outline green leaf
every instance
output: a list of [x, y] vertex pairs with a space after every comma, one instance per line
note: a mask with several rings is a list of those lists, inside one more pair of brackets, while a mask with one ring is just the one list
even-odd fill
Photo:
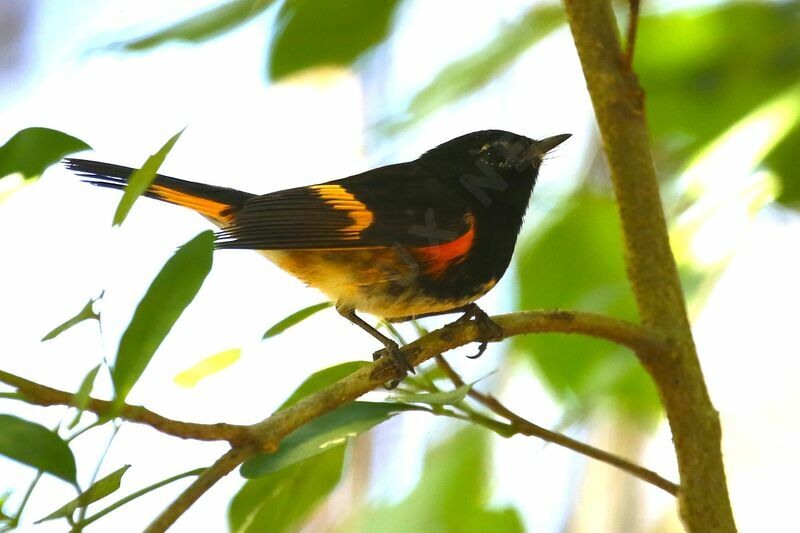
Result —
[[[574, 195], [560, 213], [554, 211], [551, 216], [552, 223], [533, 240], [525, 243], [518, 250], [519, 309], [562, 308], [592, 311], [636, 322], [638, 318], [635, 302], [626, 277], [621, 229], [615, 204], [612, 199], [584, 192]], [[525, 335], [515, 338], [515, 346], [534, 362], [546, 384], [560, 400], [584, 411], [603, 404], [615, 406], [634, 420], [653, 422], [660, 411], [658, 397], [649, 377], [629, 351], [609, 342], [582, 336], [553, 335]]]
[[279, 335], [285, 331], [317, 313], [332, 306], [332, 302], [324, 302], [315, 304], [300, 310], [288, 316], [269, 328], [262, 337], [262, 340]]
[[45, 521], [72, 516], [77, 509], [85, 507], [108, 496], [116, 491], [120, 488], [122, 478], [126, 472], [130, 467], [130, 465], [126, 465], [97, 481], [90, 487], [76, 498], [65, 504], [54, 512], [34, 523], [38, 524]]
[[400, 0], [350, 0], [346, 2], [325, 0], [288, 0], [282, 6], [276, 22], [276, 33], [270, 49], [269, 77], [275, 81], [311, 67], [324, 65], [347, 66], [368, 50], [384, 40], [387, 36], [394, 10], [400, 4]]
[[[7, 491], [0, 493], [0, 523], [5, 522], [11, 522], [15, 519], [7, 514], [4, 510], [6, 504], [8, 499], [13, 493], [12, 491], [8, 490]], [[0, 532], [5, 530], [0, 526]]]
[[41, 425], [10, 415], [0, 414], [0, 454], [60, 478], [72, 484], [76, 484], [76, 469], [74, 457], [69, 447], [57, 434]]
[[219, 6], [188, 18], [176, 24], [147, 36], [124, 43], [124, 48], [130, 51], [140, 51], [150, 49], [172, 41], [198, 43], [226, 33], [250, 21], [265, 11], [269, 6], [273, 4], [275, 0], [235, 0], [226, 2]]
[[90, 370], [82, 381], [77, 393], [75, 395], [75, 407], [79, 410], [72, 422], [69, 424], [68, 429], [73, 429], [79, 422], [84, 412], [88, 405], [91, 392], [93, 388], [96, 377], [102, 365], [98, 365]]
[[782, 186], [778, 201], [786, 205], [800, 210], [800, 163], [797, 156], [800, 152], [800, 124], [798, 124], [769, 155], [764, 163], [780, 177]]
[[26, 179], [31, 179], [40, 176], [46, 168], [56, 163], [66, 155], [77, 152], [92, 149], [89, 145], [76, 138], [56, 130], [38, 127], [33, 127], [19, 131], [0, 148], [0, 178], [11, 174], [20, 173]]
[[378, 531], [382, 533], [404, 533], [410, 531], [427, 531], [473, 533], [495, 532], [512, 533], [524, 531], [521, 519], [512, 507], [496, 508], [489, 504], [491, 493], [491, 466], [488, 433], [485, 429], [468, 426], [432, 449], [427, 453], [422, 471], [422, 476], [413, 492], [404, 500], [394, 505], [377, 506], [355, 516], [353, 521], [358, 524], [344, 524], [340, 531]]
[[564, 8], [560, 5], [535, 5], [517, 21], [503, 27], [493, 39], [479, 50], [450, 64], [440, 71], [431, 82], [414, 96], [402, 116], [385, 122], [382, 127], [385, 131], [392, 132], [411, 126], [442, 107], [450, 105], [484, 87], [508, 70], [520, 56], [541, 40], [552, 33], [564, 23]]
[[157, 152], [149, 157], [141, 168], [134, 171], [129, 178], [122, 197], [115, 212], [112, 225], [121, 225], [125, 219], [137, 198], [146, 191], [157, 175], [158, 170], [182, 134], [185, 129], [184, 128], [171, 137]]
[[285, 409], [295, 404], [304, 398], [313, 394], [323, 389], [329, 385], [346, 377], [356, 371], [371, 363], [364, 361], [352, 361], [339, 364], [316, 372], [310, 375], [292, 394], [278, 409], [278, 411]]
[[346, 445], [337, 445], [319, 454], [267, 475], [247, 481], [232, 499], [228, 512], [228, 518], [230, 530], [237, 533], [256, 533], [265, 532], [278, 533], [298, 531], [304, 522], [338, 483], [341, 477], [346, 449]]
[[253, 478], [276, 472], [310, 457], [315, 456], [360, 434], [400, 412], [410, 410], [426, 410], [420, 407], [393, 403], [354, 402], [342, 406], [310, 422], [293, 432], [282, 441], [278, 451], [270, 454], [259, 454], [246, 461], [241, 468], [242, 477]]
[[432, 393], [411, 393], [403, 391], [398, 391], [390, 398], [394, 400], [406, 403], [422, 403], [432, 405], [452, 405], [461, 402], [466, 396], [474, 384], [465, 384], [452, 390]]
[[[723, 2], [711, 5], [644, 16], [640, 19], [635, 58], [635, 69], [646, 94], [648, 120], [654, 141], [654, 153], [657, 158], [657, 166], [666, 173], [679, 169], [688, 158], [757, 106], [796, 83], [800, 63], [800, 5], [796, 2]], [[743, 27], [747, 32], [747, 38], [742, 38]]]
[[195, 237], [180, 248], [166, 263], [154, 280], [138, 305], [131, 321], [122, 336], [117, 355], [112, 371], [112, 378], [115, 390], [115, 401], [118, 405], [122, 403], [151, 360], [157, 349], [184, 310], [194, 298], [211, 268], [214, 245], [214, 235], [212, 231], [205, 231]]
[[241, 348], [234, 348], [217, 353], [205, 358], [188, 369], [176, 375], [173, 381], [178, 385], [182, 387], [189, 388], [196, 386], [198, 382], [229, 367], [238, 361], [241, 356]]
[[93, 311], [93, 306], [97, 301], [99, 299], [90, 299], [84, 307], [74, 316], [58, 326], [44, 336], [41, 340], [42, 342], [53, 339], [65, 331], [82, 322], [88, 320], [99, 320], [101, 316]]
[[187, 477], [198, 476], [208, 469], [204, 468], [199, 468], [176, 475], [166, 479], [162, 480], [122, 498], [100, 511], [90, 517], [88, 517], [80, 524], [83, 528], [121, 507], [157, 489], [174, 482]]

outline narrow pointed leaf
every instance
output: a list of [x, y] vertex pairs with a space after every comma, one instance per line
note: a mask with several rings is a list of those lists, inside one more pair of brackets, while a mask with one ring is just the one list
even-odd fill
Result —
[[563, 7], [559, 5], [535, 5], [517, 21], [502, 28], [495, 38], [474, 53], [453, 62], [440, 71], [431, 82], [413, 97], [402, 118], [387, 121], [382, 127], [389, 132], [411, 126], [445, 105], [450, 105], [484, 87], [511, 67], [520, 56], [538, 42], [561, 26], [565, 20]]
[[262, 340], [279, 335], [288, 329], [317, 313], [332, 306], [332, 302], [322, 302], [297, 311], [283, 319], [268, 329], [263, 335]]
[[77, 314], [55, 328], [44, 336], [41, 340], [42, 342], [53, 339], [65, 331], [82, 322], [88, 320], [100, 320], [100, 315], [93, 310], [93, 306], [97, 299], [90, 299], [87, 303]]
[[93, 388], [96, 377], [101, 365], [97, 365], [87, 373], [75, 395], [75, 407], [79, 410], [72, 422], [69, 424], [68, 429], [73, 429], [79, 422], [83, 413], [88, 405], [91, 392]]
[[113, 219], [113, 225], [120, 225], [125, 219], [137, 198], [146, 191], [155, 178], [160, 167], [182, 134], [185, 129], [182, 129], [174, 135], [154, 154], [149, 157], [141, 168], [134, 171], [129, 178], [122, 197], [115, 212]]
[[175, 376], [174, 381], [177, 385], [187, 388], [191, 388], [195, 386], [202, 380], [227, 368], [237, 362], [241, 356], [241, 348], [235, 348], [220, 352], [205, 358], [188, 369]]
[[258, 16], [274, 3], [274, 0], [232, 0], [196, 15], [163, 29], [141, 38], [124, 43], [123, 47], [130, 51], [138, 51], [150, 49], [172, 41], [197, 43], [216, 37], [234, 29]]
[[121, 507], [157, 489], [182, 479], [189, 477], [198, 476], [204, 472], [207, 468], [198, 468], [171, 477], [160, 481], [153, 484], [128, 495], [124, 497], [93, 515], [85, 519], [81, 524], [83, 528]]
[[337, 445], [320, 454], [268, 475], [247, 481], [232, 499], [228, 512], [229, 529], [236, 533], [286, 533], [299, 531], [305, 521], [339, 482], [344, 464], [346, 445]]
[[57, 434], [43, 426], [11, 415], [0, 414], [0, 454], [62, 479], [72, 484], [76, 484], [76, 469], [74, 457], [68, 445]]
[[13, 174], [19, 173], [26, 179], [36, 178], [42, 174], [45, 169], [61, 160], [65, 155], [91, 149], [89, 145], [82, 141], [69, 135], [53, 129], [37, 127], [31, 127], [20, 131], [0, 147], [0, 178]]
[[345, 2], [333, 2], [329, 0], [292, 0], [284, 3], [278, 15], [276, 34], [272, 42], [270, 53], [269, 75], [271, 79], [277, 80], [311, 67], [326, 65], [348, 66], [361, 55], [387, 38], [394, 10], [401, 2], [397, 0], [349, 0]]
[[130, 323], [122, 336], [117, 355], [112, 371], [112, 378], [115, 389], [115, 402], [122, 403], [151, 360], [157, 349], [184, 310], [194, 298], [211, 269], [214, 240], [213, 231], [205, 231], [182, 246], [167, 262], [152, 283], [138, 306]]
[[394, 403], [354, 402], [342, 406], [312, 421], [298, 429], [283, 440], [278, 451], [270, 454], [260, 454], [246, 461], [241, 468], [242, 476], [248, 478], [258, 477], [278, 471], [306, 459], [320, 454], [334, 446], [340, 445], [400, 412], [411, 410], [428, 411], [422, 407]]
[[75, 511], [79, 508], [85, 507], [108, 496], [116, 491], [120, 488], [122, 478], [131, 465], [126, 465], [95, 482], [94, 484], [81, 494], [52, 513], [41, 519], [36, 522], [37, 524], [46, 521], [73, 515]]

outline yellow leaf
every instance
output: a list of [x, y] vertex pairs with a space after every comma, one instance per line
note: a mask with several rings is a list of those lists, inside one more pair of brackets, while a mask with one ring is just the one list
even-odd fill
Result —
[[196, 386], [198, 382], [205, 378], [223, 370], [235, 363], [241, 358], [241, 348], [234, 348], [217, 353], [202, 360], [190, 368], [182, 372], [175, 376], [174, 382], [181, 387], [190, 388]]

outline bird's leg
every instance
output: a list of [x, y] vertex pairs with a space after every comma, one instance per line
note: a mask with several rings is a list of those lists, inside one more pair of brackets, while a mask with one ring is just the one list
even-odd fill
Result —
[[[415, 374], [414, 368], [408, 361], [395, 341], [385, 336], [372, 326], [358, 316], [352, 308], [341, 308], [337, 306], [336, 308], [340, 315], [347, 319], [352, 323], [358, 326], [383, 344], [385, 349], [376, 351], [373, 355], [373, 359], [377, 360], [384, 355], [388, 355], [396, 369], [404, 377], [408, 372]], [[391, 382], [389, 388], [393, 388], [397, 386], [399, 379]]]
[[476, 355], [466, 357], [473, 359], [480, 357], [485, 351], [489, 342], [499, 340], [503, 337], [503, 329], [496, 323], [475, 303], [471, 303], [464, 306], [442, 311], [389, 319], [388, 321], [393, 323], [398, 322], [402, 322], [414, 319], [457, 313], [462, 313], [464, 314], [451, 324], [462, 324], [474, 319], [479, 329], [480, 336], [478, 340], [480, 341], [478, 352]]
[[453, 323], [457, 324], [461, 324], [474, 318], [476, 324], [479, 330], [480, 335], [479, 339], [480, 343], [477, 354], [467, 357], [471, 359], [475, 359], [481, 356], [485, 351], [489, 342], [502, 339], [503, 335], [503, 328], [496, 323], [475, 303], [464, 306], [461, 310], [465, 313]]

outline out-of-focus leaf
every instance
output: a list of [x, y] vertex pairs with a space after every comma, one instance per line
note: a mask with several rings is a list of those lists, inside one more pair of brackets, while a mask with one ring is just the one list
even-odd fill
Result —
[[281, 470], [256, 479], [248, 480], [232, 499], [228, 512], [228, 519], [230, 530], [237, 533], [284, 532], [297, 531], [303, 522], [336, 486], [340, 480], [347, 445], [341, 444], [332, 447], [315, 456], [301, 461]]
[[635, 60], [637, 73], [647, 95], [648, 120], [654, 140], [654, 149], [661, 169], [670, 172], [678, 168], [685, 159], [757, 106], [797, 82], [797, 73], [800, 69], [800, 2], [731, 2], [646, 16], [640, 19]]
[[243, 477], [253, 478], [276, 472], [310, 457], [316, 456], [335, 446], [345, 443], [349, 439], [362, 433], [400, 412], [411, 410], [426, 410], [416, 406], [393, 403], [354, 402], [342, 406], [308, 423], [292, 433], [283, 440], [277, 452], [269, 454], [260, 454], [246, 461], [240, 470]]
[[0, 148], [0, 178], [12, 174], [19, 173], [26, 179], [31, 179], [40, 176], [46, 168], [56, 163], [66, 155], [77, 152], [92, 149], [89, 145], [76, 138], [56, 130], [38, 127], [32, 127], [19, 131]]
[[[638, 320], [635, 302], [625, 274], [623, 242], [616, 208], [612, 199], [584, 193], [573, 196], [560, 214], [552, 213], [555, 221], [532, 241], [524, 244], [518, 251], [519, 309], [562, 308], [592, 311], [632, 321]], [[624, 413], [641, 420], [653, 420], [659, 411], [659, 404], [655, 388], [635, 357], [626, 350], [605, 341], [581, 336], [549, 335], [531, 335], [515, 338], [516, 347], [535, 362], [549, 388], [564, 402], [577, 402], [578, 409], [587, 410], [600, 402], [617, 405]]]
[[800, 152], [800, 123], [794, 129], [789, 132], [783, 140], [766, 159], [765, 164], [781, 179], [781, 190], [777, 201], [796, 209], [800, 209], [800, 160], [798, 156]]
[[290, 396], [278, 409], [280, 411], [295, 404], [304, 398], [351, 374], [369, 364], [367, 361], [352, 361], [339, 364], [316, 372], [310, 375]]
[[312, 305], [297, 311], [276, 323], [267, 330], [261, 338], [265, 339], [279, 335], [285, 331], [317, 313], [332, 306], [333, 302], [324, 302]]
[[[247, 481], [231, 501], [228, 516], [231, 529], [236, 532], [285, 531], [298, 524], [312, 512], [326, 494], [334, 489], [341, 475], [346, 447], [346, 442], [324, 449], [318, 454], [297, 462], [278, 471]], [[324, 369], [309, 376], [277, 410], [282, 410], [354, 372], [369, 363], [360, 361], [352, 361]]]
[[66, 443], [57, 434], [41, 425], [10, 415], [0, 414], [0, 454], [60, 478], [72, 484], [76, 484], [76, 469], [74, 456]]
[[77, 393], [75, 395], [75, 406], [79, 411], [71, 423], [69, 424], [68, 429], [73, 429], [79, 422], [83, 413], [88, 405], [90, 395], [93, 388], [96, 377], [101, 365], [98, 365], [90, 370], [82, 381]]
[[120, 487], [122, 478], [131, 465], [126, 465], [95, 482], [94, 484], [81, 494], [52, 513], [41, 519], [36, 522], [37, 524], [42, 522], [59, 518], [71, 516], [78, 508], [85, 507], [117, 491]]
[[235, 348], [220, 352], [205, 358], [188, 369], [175, 376], [174, 381], [177, 385], [187, 388], [191, 388], [197, 385], [198, 382], [227, 368], [237, 362], [241, 356], [241, 348]]
[[161, 343], [184, 310], [195, 297], [211, 268], [214, 243], [214, 235], [212, 231], [205, 231], [195, 237], [180, 248], [165, 264], [148, 289], [145, 295], [138, 305], [131, 321], [122, 336], [112, 371], [112, 378], [115, 390], [115, 402], [121, 404], [143, 372]]
[[262, 13], [272, 4], [275, 0], [232, 0], [184, 20], [169, 27], [144, 37], [124, 43], [124, 48], [131, 51], [137, 51], [146, 50], [173, 41], [191, 42], [196, 43], [218, 36], [234, 29], [248, 22]]
[[422, 403], [432, 405], [452, 405], [461, 402], [465, 397], [471, 388], [473, 384], [465, 384], [452, 390], [430, 393], [411, 393], [400, 391], [396, 392], [391, 399], [406, 403]]
[[[4, 509], [8, 499], [12, 493], [11, 491], [6, 491], [0, 494], [0, 526], [3, 526], [3, 522], [12, 522], [14, 519], [6, 513]], [[0, 531], [4, 531], [3, 527], [0, 527]]]
[[[487, 436], [488, 432], [481, 428], [469, 427], [460, 431], [428, 452], [422, 471], [422, 477], [413, 492], [404, 500], [394, 506], [380, 506], [355, 516], [358, 526], [352, 530], [365, 531], [379, 531], [383, 533], [402, 533], [410, 531], [443, 531], [465, 533], [482, 533], [492, 531], [507, 533], [523, 532], [523, 524], [514, 508], [489, 509], [490, 485], [490, 453]], [[341, 531], [351, 531], [346, 523]]]
[[137, 198], [144, 193], [155, 178], [158, 170], [182, 134], [184, 130], [184, 128], [171, 137], [157, 152], [149, 157], [141, 168], [135, 170], [129, 178], [122, 197], [115, 212], [113, 219], [113, 225], [120, 225], [125, 219]]
[[386, 38], [394, 11], [400, 0], [349, 0], [345, 2], [325, 0], [287, 0], [281, 8], [276, 24], [276, 34], [270, 48], [269, 75], [271, 79], [277, 80], [311, 67], [326, 65], [344, 66], [349, 65], [365, 52]]
[[431, 82], [414, 96], [404, 114], [397, 120], [390, 119], [382, 126], [388, 131], [395, 131], [412, 125], [443, 106], [452, 104], [487, 85], [511, 67], [516, 59], [531, 47], [563, 24], [564, 20], [564, 8], [560, 5], [535, 5], [516, 22], [507, 25], [488, 43], [479, 50], [450, 64], [440, 71]]
[[84, 307], [74, 316], [58, 326], [44, 336], [41, 340], [42, 342], [53, 339], [65, 331], [84, 321], [93, 319], [98, 320], [100, 319], [100, 315], [93, 311], [93, 306], [97, 299], [90, 299]]

